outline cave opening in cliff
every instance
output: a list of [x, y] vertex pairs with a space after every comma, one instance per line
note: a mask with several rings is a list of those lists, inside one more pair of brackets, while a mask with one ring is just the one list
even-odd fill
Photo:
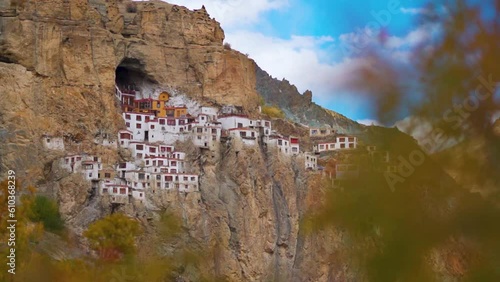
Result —
[[125, 58], [117, 67], [115, 71], [115, 82], [118, 87], [122, 90], [139, 91], [157, 84], [157, 82], [146, 73], [145, 69], [145, 65], [138, 60], [133, 58]]

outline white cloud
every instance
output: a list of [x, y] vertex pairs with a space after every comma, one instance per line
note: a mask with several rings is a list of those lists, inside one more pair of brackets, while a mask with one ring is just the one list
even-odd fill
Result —
[[428, 14], [432, 13], [432, 11], [428, 9], [422, 8], [409, 8], [401, 7], [400, 10], [402, 13], [407, 14], [417, 15], [418, 14]]
[[286, 7], [288, 4], [288, 0], [207, 0], [168, 0], [169, 3], [185, 6], [190, 9], [200, 9], [204, 5], [211, 17], [215, 18], [221, 24], [224, 29], [229, 28], [233, 29], [238, 26], [250, 25], [258, 22], [260, 15], [267, 11], [279, 9]]
[[[330, 37], [292, 36], [288, 39], [267, 36], [255, 31], [239, 30], [226, 33], [226, 41], [230, 43], [234, 49], [247, 53], [256, 61], [259, 66], [273, 76], [279, 79], [285, 78], [297, 86], [301, 93], [308, 89], [312, 90], [316, 101], [320, 100], [324, 102], [332, 101], [337, 93], [345, 93], [355, 80], [358, 69], [371, 66], [369, 59], [361, 57], [361, 53], [351, 52], [344, 48], [351, 46], [355, 48], [372, 48], [379, 51], [396, 62], [410, 63], [411, 48], [430, 39], [437, 27], [430, 25], [423, 25], [401, 37], [392, 36], [387, 38], [385, 44], [379, 41], [379, 37], [370, 30], [365, 29], [350, 33], [340, 35], [337, 39]], [[339, 59], [335, 63], [328, 59], [333, 55], [325, 53], [325, 49], [334, 51]]]
[[336, 90], [344, 89], [352, 81], [355, 70], [360, 67], [369, 64], [366, 60], [358, 58], [349, 58], [337, 63], [330, 63], [326, 62], [323, 48], [325, 44], [330, 44], [334, 42], [334, 38], [328, 37], [293, 36], [289, 39], [284, 39], [267, 36], [257, 32], [243, 31], [226, 33], [226, 41], [231, 43], [232, 47], [244, 53], [248, 53], [252, 59], [256, 61], [259, 66], [273, 76], [279, 79], [285, 78], [297, 86], [298, 89], [301, 93], [307, 89], [313, 90], [314, 96], [331, 94]]
[[438, 26], [434, 24], [424, 25], [420, 26], [407, 34], [407, 35], [403, 37], [399, 37], [393, 36], [389, 37], [386, 43], [386, 47], [392, 49], [404, 47], [414, 47], [427, 41], [439, 30]]
[[361, 124], [370, 126], [372, 125], [381, 126], [385, 126], [383, 125], [379, 122], [379, 121], [371, 119], [360, 119], [362, 120], [357, 120], [357, 122]]

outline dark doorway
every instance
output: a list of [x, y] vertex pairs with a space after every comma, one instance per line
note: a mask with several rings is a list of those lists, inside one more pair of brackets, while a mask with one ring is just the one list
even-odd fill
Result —
[[145, 131], [144, 135], [144, 139], [145, 141], [149, 141], [149, 131]]

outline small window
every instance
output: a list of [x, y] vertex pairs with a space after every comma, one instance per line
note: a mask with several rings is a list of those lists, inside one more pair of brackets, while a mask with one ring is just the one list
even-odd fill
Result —
[[136, 126], [137, 129], [141, 129], [142, 127], [143, 126], [139, 123], [137, 123]]
[[137, 115], [136, 117], [136, 121], [141, 121], [142, 119], [140, 115]]
[[131, 118], [130, 114], [126, 114], [125, 117], [126, 120], [130, 120]]

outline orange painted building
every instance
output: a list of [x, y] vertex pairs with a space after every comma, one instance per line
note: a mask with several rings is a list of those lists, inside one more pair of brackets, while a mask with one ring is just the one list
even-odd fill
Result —
[[184, 106], [180, 107], [167, 107], [166, 110], [166, 116], [169, 117], [173, 117], [177, 118], [188, 115], [187, 114], [187, 107]]
[[134, 103], [134, 112], [143, 113], [154, 113], [158, 117], [167, 117], [167, 103], [170, 97], [167, 92], [163, 92], [159, 95], [159, 99], [157, 100], [150, 98], [135, 100]]

